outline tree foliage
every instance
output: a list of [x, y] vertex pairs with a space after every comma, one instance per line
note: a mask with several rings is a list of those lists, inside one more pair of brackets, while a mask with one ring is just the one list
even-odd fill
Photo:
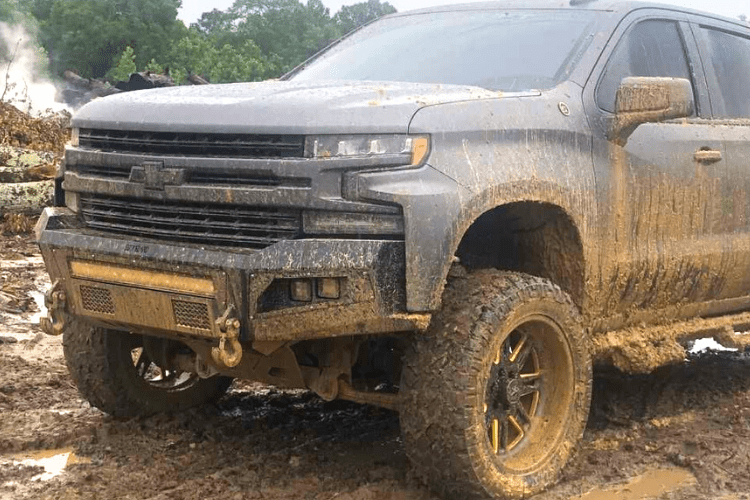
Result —
[[370, 0], [344, 7], [334, 17], [320, 0], [236, 0], [226, 12], [216, 9], [205, 12], [199, 20], [189, 28], [176, 19], [181, 0], [0, 0], [0, 21], [22, 12], [38, 21], [40, 41], [48, 53], [52, 72], [58, 75], [70, 68], [84, 77], [126, 78], [125, 72], [165, 69], [180, 83], [189, 73], [199, 75], [213, 82], [249, 81], [278, 77], [347, 32], [395, 10], [388, 2]]
[[386, 2], [382, 3], [378, 0], [370, 0], [348, 6], [342, 6], [341, 10], [333, 17], [342, 34], [348, 33], [355, 29], [381, 17], [396, 12], [396, 10], [390, 3]]
[[136, 64], [144, 65], [153, 58], [158, 59], [164, 48], [169, 46], [171, 41], [187, 29], [177, 19], [177, 11], [181, 0], [32, 0], [32, 11], [40, 22], [40, 32], [42, 44], [50, 55], [52, 71], [59, 73], [67, 69], [76, 69], [83, 77], [100, 77], [105, 75], [117, 62], [126, 46], [132, 47], [136, 55]]
[[0, 22], [3, 22], [7, 24], [13, 24], [25, 21], [29, 14], [29, 7], [27, 3], [21, 0], [0, 0]]
[[233, 6], [225, 12], [215, 10], [205, 13], [194, 27], [202, 33], [214, 39], [219, 46], [227, 44], [237, 48], [247, 40], [253, 40], [266, 56], [275, 55], [280, 63], [280, 70], [287, 71], [341, 35], [327, 8], [322, 4], [321, 0], [308, 0], [306, 5], [297, 0], [235, 0]]
[[260, 80], [274, 76], [278, 73], [278, 65], [275, 58], [267, 58], [253, 40], [249, 39], [237, 47], [227, 43], [217, 47], [210, 37], [203, 36], [196, 29], [190, 29], [186, 35], [174, 43], [171, 50], [162, 60], [170, 69], [170, 73], [175, 81], [181, 83], [188, 74], [200, 75], [213, 83], [219, 83]]
[[135, 54], [132, 47], [128, 46], [123, 52], [117, 64], [109, 73], [111, 78], [117, 81], [124, 80], [128, 80], [130, 74], [135, 73], [137, 70], [135, 62]]

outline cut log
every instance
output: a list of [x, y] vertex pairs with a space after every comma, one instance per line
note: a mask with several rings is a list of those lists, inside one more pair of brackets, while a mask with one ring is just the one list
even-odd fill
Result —
[[46, 180], [46, 181], [0, 184], [0, 214], [11, 213], [36, 214], [41, 213], [44, 207], [51, 206], [54, 193], [54, 180]]
[[211, 82], [209, 82], [203, 78], [197, 75], [189, 74], [191, 75], [188, 75], [187, 79], [191, 84], [196, 85], [206, 85], [210, 83]]
[[131, 91], [176, 86], [173, 80], [169, 75], [153, 73], [148, 71], [144, 72], [131, 74], [129, 79], [127, 82], [123, 81], [118, 82], [114, 87], [122, 91]]
[[0, 166], [0, 183], [22, 183], [46, 180], [54, 177], [56, 170], [55, 164], [49, 163], [37, 165], [32, 167], [20, 166]]
[[92, 80], [86, 79], [81, 77], [72, 71], [66, 70], [63, 75], [66, 82], [75, 87], [82, 90], [92, 90], [93, 86]]
[[0, 183], [15, 183], [37, 181], [53, 178], [54, 177], [59, 159], [54, 153], [34, 151], [21, 148], [6, 146], [0, 146]]
[[62, 91], [63, 101], [72, 107], [76, 108], [96, 98], [110, 95], [121, 92], [117, 88], [113, 87], [105, 81], [98, 79], [86, 79], [69, 70], [64, 72], [64, 78], [67, 84], [67, 88]]

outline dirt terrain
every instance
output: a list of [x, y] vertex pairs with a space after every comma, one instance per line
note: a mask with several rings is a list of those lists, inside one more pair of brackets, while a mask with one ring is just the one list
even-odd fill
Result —
[[[82, 401], [69, 377], [62, 356], [61, 339], [44, 336], [37, 324], [42, 292], [48, 285], [38, 250], [27, 235], [0, 235], [0, 500], [11, 499], [315, 499], [361, 500], [380, 499], [433, 499], [432, 493], [413, 476], [401, 443], [397, 413], [341, 401], [326, 403], [307, 391], [278, 391], [258, 384], [236, 382], [230, 393], [217, 404], [176, 415], [117, 422]], [[592, 410], [580, 454], [565, 470], [561, 483], [539, 500], [750, 499], [750, 354], [708, 351], [646, 376], [626, 376], [614, 370], [597, 370]]]

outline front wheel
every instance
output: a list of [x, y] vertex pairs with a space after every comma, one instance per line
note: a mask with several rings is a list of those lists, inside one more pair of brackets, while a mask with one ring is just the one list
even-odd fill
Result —
[[230, 388], [232, 378], [220, 376], [203, 379], [194, 373], [182, 371], [171, 366], [170, 359], [183, 350], [190, 350], [181, 342], [93, 327], [82, 321], [76, 320], [70, 323], [63, 334], [64, 353], [70, 373], [80, 392], [92, 405], [114, 416], [127, 418], [169, 412], [176, 412], [216, 400]]
[[434, 318], [425, 336], [415, 340], [413, 350], [406, 356], [402, 382], [403, 399], [401, 422], [406, 450], [417, 471], [437, 491], [447, 498], [522, 498], [538, 493], [554, 482], [574, 451], [582, 435], [588, 415], [591, 391], [591, 363], [578, 311], [567, 294], [547, 280], [517, 273], [483, 270], [450, 281], [443, 296], [443, 308]]

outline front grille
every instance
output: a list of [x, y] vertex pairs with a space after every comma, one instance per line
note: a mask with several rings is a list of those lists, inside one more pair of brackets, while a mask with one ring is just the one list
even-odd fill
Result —
[[161, 240], [212, 245], [222, 245], [261, 249], [282, 240], [293, 239], [301, 235], [301, 211], [297, 209], [282, 209], [270, 207], [249, 207], [234, 205], [193, 203], [119, 198], [97, 195], [81, 195], [81, 211], [88, 228], [142, 237], [157, 238]]
[[85, 310], [102, 314], [115, 314], [115, 308], [111, 293], [108, 289], [83, 285], [80, 285], [80, 292], [82, 305]]
[[207, 157], [236, 158], [300, 158], [304, 156], [304, 136], [294, 135], [193, 133], [128, 131], [97, 129], [80, 129], [79, 134], [79, 143], [80, 147], [112, 152], [143, 153], [159, 155]]
[[173, 300], [172, 303], [175, 323], [180, 326], [204, 330], [211, 330], [208, 309], [206, 303], [201, 303], [178, 300]]

